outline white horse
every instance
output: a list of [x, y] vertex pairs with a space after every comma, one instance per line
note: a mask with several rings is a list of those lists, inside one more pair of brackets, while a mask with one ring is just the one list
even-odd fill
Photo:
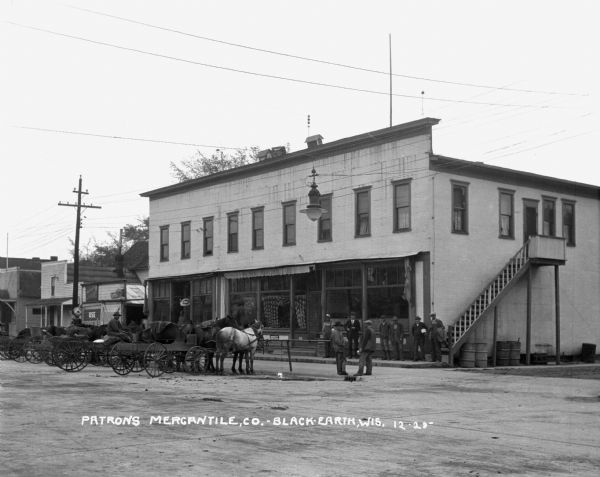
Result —
[[[255, 322], [251, 327], [241, 330], [231, 327], [222, 328], [216, 335], [216, 350], [215, 355], [216, 359], [216, 374], [223, 374], [223, 363], [226, 356], [230, 351], [244, 353], [246, 364], [246, 374], [254, 374], [253, 367], [253, 362], [259, 339], [262, 335], [262, 326], [260, 322]], [[235, 373], [235, 361], [232, 368], [232, 372]], [[241, 371], [241, 357], [240, 359], [240, 373]]]

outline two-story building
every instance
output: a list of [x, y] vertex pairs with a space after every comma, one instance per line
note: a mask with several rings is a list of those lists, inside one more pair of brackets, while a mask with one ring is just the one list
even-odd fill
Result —
[[[600, 342], [600, 187], [436, 155], [432, 151], [432, 129], [440, 120], [423, 119], [323, 144], [321, 136], [308, 137], [306, 149], [286, 154], [283, 148], [272, 149], [259, 162], [146, 192], [142, 196], [149, 198], [150, 222], [148, 307], [152, 320], [175, 320], [182, 310], [197, 322], [231, 313], [245, 321], [262, 320], [268, 335], [313, 338], [319, 334], [326, 313], [338, 319], [355, 310], [362, 319], [398, 316], [408, 333], [416, 315], [427, 318], [433, 310], [445, 324], [453, 326], [452, 340], [457, 347], [469, 339], [491, 344], [503, 340], [520, 340], [532, 348], [538, 343], [555, 343], [562, 353], [577, 354], [583, 341]], [[322, 216], [313, 223], [301, 212], [307, 208], [311, 169], [316, 169]]]
[[38, 258], [30, 258], [0, 257], [0, 279], [0, 331], [14, 335], [20, 330], [28, 326], [36, 326], [40, 319], [41, 311], [39, 307], [29, 307], [31, 303], [35, 303], [40, 299], [41, 269], [42, 263], [57, 260], [57, 257], [52, 256], [49, 261]]
[[[82, 321], [91, 324], [101, 324], [109, 321], [114, 311], [119, 310], [123, 315], [128, 309], [131, 316], [135, 316], [136, 321], [140, 321], [142, 317], [144, 294], [144, 290], [136, 275], [127, 270], [120, 271], [113, 267], [104, 267], [84, 264], [80, 264], [78, 278], [78, 295], [82, 312]], [[74, 275], [74, 263], [63, 260], [54, 260], [42, 264], [38, 287], [41, 291], [41, 296], [35, 301], [30, 302], [25, 309], [28, 317], [36, 316], [37, 320], [34, 324], [30, 317], [28, 326], [67, 326], [71, 324], [73, 307], [72, 303]], [[19, 329], [26, 327], [22, 325]]]

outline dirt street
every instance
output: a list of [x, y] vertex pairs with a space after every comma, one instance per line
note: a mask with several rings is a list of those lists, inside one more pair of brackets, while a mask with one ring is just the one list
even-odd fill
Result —
[[[444, 369], [374, 368], [375, 375], [347, 383], [335, 375], [334, 365], [294, 363], [294, 375], [289, 374], [286, 362], [256, 361], [257, 376], [195, 376], [176, 373], [151, 380], [145, 373], [119, 377], [109, 368], [88, 367], [77, 373], [68, 373], [46, 365], [0, 361], [1, 474], [5, 476], [61, 476], [114, 475], [154, 476], [223, 475], [347, 476], [512, 475], [543, 476], [560, 475], [595, 476], [600, 466], [600, 380], [526, 376]], [[588, 366], [585, 371], [598, 377], [598, 366]]]

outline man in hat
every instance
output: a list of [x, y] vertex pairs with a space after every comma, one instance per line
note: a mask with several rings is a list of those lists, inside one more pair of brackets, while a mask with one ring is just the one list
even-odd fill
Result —
[[361, 326], [360, 322], [357, 318], [356, 312], [351, 311], [345, 326], [348, 340], [348, 357], [357, 357], [357, 352], [360, 332], [361, 330]]
[[364, 328], [360, 346], [358, 351], [360, 356], [359, 360], [358, 371], [354, 376], [362, 376], [366, 365], [366, 371], [365, 375], [372, 375], [372, 355], [375, 351], [376, 347], [376, 336], [372, 326], [372, 321], [369, 319], [364, 321], [365, 328]]
[[345, 368], [346, 367], [345, 348], [347, 344], [347, 340], [343, 334], [343, 326], [341, 321], [336, 321], [332, 330], [331, 331], [331, 345], [336, 359], [337, 375], [347, 375]]
[[397, 316], [393, 316], [391, 327], [391, 346], [394, 351], [395, 356], [395, 360], [403, 360], [404, 332], [403, 325], [399, 320]]
[[120, 320], [121, 316], [121, 312], [117, 310], [113, 315], [113, 319], [108, 323], [107, 328], [107, 335], [113, 337], [130, 341], [129, 336], [125, 330]]
[[442, 345], [446, 342], [446, 337], [445, 328], [441, 320], [437, 319], [436, 313], [430, 313], [431, 327], [429, 331], [429, 334], [432, 347], [432, 362], [441, 362], [441, 349]]
[[413, 361], [424, 360], [424, 352], [425, 336], [427, 332], [427, 326], [421, 321], [421, 317], [417, 316], [415, 318], [415, 322], [412, 327], [411, 332], [413, 340]]

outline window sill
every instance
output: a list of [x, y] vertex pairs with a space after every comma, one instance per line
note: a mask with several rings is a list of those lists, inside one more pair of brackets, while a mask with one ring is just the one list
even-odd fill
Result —
[[410, 228], [405, 228], [401, 229], [397, 229], [393, 230], [393, 233], [401, 233], [410, 232], [413, 230]]
[[452, 234], [461, 235], [469, 235], [469, 233], [465, 231], [451, 231]]
[[333, 241], [332, 239], [319, 239], [318, 238], [317, 243], [329, 243]]
[[371, 237], [371, 234], [365, 234], [361, 235], [356, 235], [354, 236], [355, 240], [357, 238], [364, 238]]
[[504, 240], [515, 240], [515, 237], [513, 236], [507, 236], [499, 235], [498, 238]]

